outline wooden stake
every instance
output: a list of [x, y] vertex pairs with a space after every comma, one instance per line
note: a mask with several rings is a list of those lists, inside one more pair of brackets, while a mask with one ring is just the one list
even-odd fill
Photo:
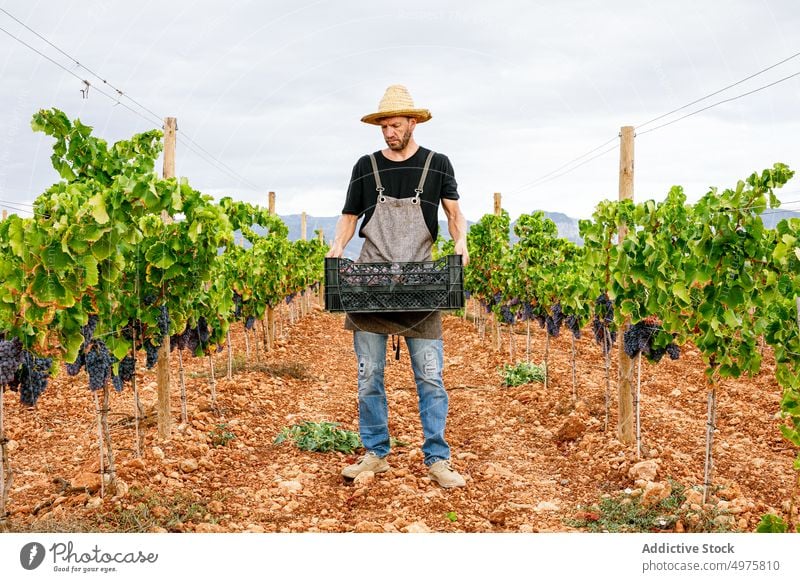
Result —
[[13, 479], [13, 473], [11, 469], [9, 456], [7, 448], [7, 439], [5, 434], [4, 421], [4, 387], [0, 385], [0, 451], [1, 449], [0, 460], [0, 531], [5, 531], [6, 527], [7, 514], [6, 510], [7, 500]]
[[8, 214], [6, 209], [3, 209], [2, 212], [2, 219], [3, 221], [7, 219]]
[[134, 399], [134, 414], [135, 436], [135, 452], [136, 458], [141, 458], [142, 454], [142, 446], [143, 436], [140, 427], [140, 421], [143, 414], [143, 409], [139, 397], [137, 380], [136, 375], [137, 362], [136, 359], [136, 348], [135, 325], [134, 328], [133, 347], [134, 369], [133, 376], [131, 380]]
[[544, 389], [546, 390], [548, 389], [549, 371], [549, 355], [550, 339], [550, 335], [545, 328], [546, 341], [545, 346], [545, 352], [544, 361], [545, 365], [544, 382]]
[[[633, 404], [632, 390], [633, 380], [633, 360], [624, 352], [624, 342], [620, 341], [618, 355], [619, 370], [618, 397], [619, 402], [617, 431], [619, 440], [626, 444], [633, 444], [634, 440]], [[634, 128], [630, 126], [621, 127], [619, 179], [619, 200], [633, 200], [634, 154]], [[620, 224], [618, 230], [618, 243], [621, 247], [627, 235], [627, 225]], [[630, 324], [629, 317], [621, 327], [620, 334], [624, 332]]]
[[98, 396], [96, 391], [92, 390], [92, 393], [96, 409], [98, 428], [97, 426], [99, 462], [100, 482], [100, 496], [102, 499], [105, 495], [104, 478], [105, 471], [104, 468], [103, 433], [100, 406]]
[[212, 404], [214, 411], [218, 414], [219, 412], [216, 395], [216, 386], [215, 371], [213, 357], [210, 353], [208, 356], [210, 368], [210, 383], [209, 381]]
[[306, 241], [307, 239], [307, 216], [305, 210], [301, 213], [300, 236], [301, 240]]
[[530, 319], [526, 319], [526, 362], [530, 364], [531, 344]]
[[713, 446], [716, 418], [716, 388], [714, 384], [713, 379], [709, 379], [708, 405], [707, 412], [706, 437], [706, 447], [704, 476], [703, 499], [703, 504], [707, 504], [709, 497], [709, 492], [712, 484], [713, 464]]
[[232, 381], [232, 373], [233, 361], [231, 341], [231, 333], [229, 328], [226, 338], [228, 359], [227, 364], [227, 379]]
[[270, 327], [275, 325], [276, 312], [279, 307], [274, 309], [270, 312], [268, 311], [266, 315], [269, 316], [264, 320], [262, 320], [262, 329], [265, 352], [275, 350], [275, 342], [276, 338], [270, 334]]
[[185, 425], [188, 421], [187, 398], [185, 379], [185, 375], [182, 354], [183, 350], [178, 348], [179, 373], [181, 404], [181, 422]]
[[251, 359], [250, 348], [249, 335], [248, 331], [245, 327], [244, 329], [244, 333], [246, 349], [246, 357], [248, 366], [249, 368], [252, 364]]
[[173, 117], [166, 117], [164, 121], [164, 152], [163, 175], [164, 179], [175, 178], [175, 173], [176, 136], [177, 130], [177, 120]]
[[640, 413], [641, 376], [641, 351], [637, 355], [637, 380], [636, 393], [634, 401], [634, 407], [636, 418], [636, 434], [637, 458], [641, 458], [641, 436]]
[[103, 388], [103, 401], [102, 418], [103, 430], [107, 451], [108, 464], [109, 484], [113, 492], [116, 492], [116, 485], [115, 462], [114, 452], [108, 420], [108, 414], [110, 410], [109, 395], [109, 388], [107, 383]]
[[606, 327], [604, 327], [604, 347], [603, 345], [605, 364], [606, 387], [605, 396], [605, 418], [604, 431], [608, 431], [610, 411], [611, 387], [610, 371], [611, 361], [611, 331]]
[[499, 216], [501, 215], [502, 209], [501, 201], [502, 197], [501, 198], [501, 193], [495, 191], [494, 196], [494, 215]]
[[512, 365], [515, 363], [514, 336], [514, 325], [512, 322], [509, 326], [509, 352], [510, 362]]
[[576, 357], [575, 336], [571, 334], [571, 343], [572, 365], [572, 375], [573, 397], [573, 401], [577, 401], [577, 391], [576, 368]]
[[[274, 315], [272, 306], [267, 306], [266, 310], [267, 330], [265, 341], [265, 350], [268, 351], [273, 349], [275, 337], [274, 334]], [[275, 192], [269, 192], [268, 209], [270, 215], [275, 215], [276, 209]]]
[[[170, 407], [171, 393], [169, 368], [170, 352], [170, 337], [167, 335], [162, 342], [158, 350], [157, 371], [157, 384], [158, 436], [162, 439], [168, 439], [171, 434], [171, 411]], [[164, 156], [163, 175], [164, 179], [175, 178], [175, 158], [177, 123], [175, 117], [166, 117], [164, 125]], [[171, 218], [165, 210], [162, 214], [162, 221], [166, 224], [171, 223]]]
[[[144, 437], [140, 427], [140, 423], [144, 416], [144, 410], [139, 397], [138, 386], [136, 374], [138, 367], [138, 357], [136, 325], [132, 325], [132, 350], [131, 354], [134, 364], [133, 368], [132, 387], [134, 399], [135, 447], [136, 457], [141, 458], [144, 441]], [[135, 282], [135, 294], [138, 298], [140, 291], [139, 272], [137, 271]], [[138, 259], [138, 249], [137, 251], [137, 261]]]

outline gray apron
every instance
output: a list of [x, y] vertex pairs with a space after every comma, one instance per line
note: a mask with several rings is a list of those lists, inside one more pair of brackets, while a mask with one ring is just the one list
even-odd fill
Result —
[[[427, 157], [419, 184], [413, 198], [396, 198], [385, 195], [374, 156], [369, 155], [377, 188], [377, 204], [369, 221], [362, 230], [365, 240], [360, 254], [356, 262], [411, 262], [428, 261], [432, 259], [433, 238], [427, 226], [421, 209], [423, 188], [434, 152], [431, 151]], [[400, 335], [413, 338], [442, 339], [441, 315], [439, 311], [428, 312], [368, 313], [351, 313], [346, 315], [345, 329], [356, 330], [389, 335]]]

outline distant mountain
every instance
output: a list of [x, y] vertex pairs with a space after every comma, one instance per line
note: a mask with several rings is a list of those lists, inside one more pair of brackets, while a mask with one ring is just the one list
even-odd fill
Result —
[[[544, 212], [545, 216], [555, 223], [558, 229], [559, 236], [582, 246], [582, 242], [578, 228], [578, 220], [562, 213], [554, 212]], [[307, 238], [315, 237], [314, 230], [322, 230], [325, 241], [333, 241], [338, 216], [328, 217], [321, 217], [307, 216]], [[762, 219], [766, 228], [774, 228], [781, 219], [794, 217], [800, 218], [800, 212], [780, 210], [768, 210], [762, 214]], [[296, 214], [281, 216], [281, 218], [288, 228], [290, 241], [300, 239], [301, 215]], [[345, 249], [345, 256], [352, 259], [358, 258], [363, 241], [358, 235], [359, 222], [356, 233]], [[446, 220], [441, 220], [439, 224], [439, 231], [445, 239], [450, 239]], [[513, 231], [514, 223], [512, 223], [510, 235], [512, 242], [516, 241]], [[468, 229], [474, 222], [468, 220]], [[257, 233], [260, 229], [255, 229]]]
[[800, 212], [775, 209], [769, 209], [761, 214], [765, 228], [774, 229], [781, 220], [792, 218], [800, 218]]
[[[560, 236], [582, 245], [578, 232], [578, 220], [561, 213], [553, 213], [545, 212], [545, 216], [551, 219], [556, 224]], [[307, 216], [307, 237], [312, 237], [317, 229], [322, 230], [325, 240], [332, 241], [335, 234], [335, 227], [339, 217], [317, 217]], [[293, 214], [280, 217], [289, 229], [289, 239], [294, 240], [300, 239], [300, 231], [301, 215]], [[356, 233], [345, 249], [345, 256], [354, 260], [359, 255], [363, 241], [358, 235], [358, 229], [361, 225], [360, 220]], [[450, 239], [446, 220], [439, 220], [439, 231], [443, 238]], [[516, 240], [513, 234], [513, 222], [511, 228], [511, 233], [512, 240]], [[467, 221], [468, 228], [475, 222]]]

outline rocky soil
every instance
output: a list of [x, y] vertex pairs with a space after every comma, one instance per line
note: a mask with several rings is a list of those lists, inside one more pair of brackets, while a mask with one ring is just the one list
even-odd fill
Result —
[[[137, 458], [131, 390], [111, 395], [110, 419], [118, 479], [117, 490], [105, 486], [101, 498], [95, 406], [84, 375], [55, 377], [35, 409], [22, 408], [13, 392], [4, 393], [6, 427], [14, 475], [8, 503], [10, 531], [379, 532], [526, 532], [575, 530], [572, 520], [605, 496], [625, 491], [651, 504], [667, 496], [675, 482], [687, 488], [684, 519], [666, 529], [692, 532], [704, 510], [713, 511], [715, 526], [732, 531], [752, 531], [765, 511], [786, 514], [796, 474], [791, 467], [795, 452], [779, 433], [779, 389], [774, 380], [772, 358], [766, 352], [764, 370], [756, 377], [724, 382], [719, 391], [713, 495], [709, 507], [701, 507], [707, 399], [701, 359], [689, 346], [678, 360], [642, 365], [641, 402], [642, 455], [615, 439], [616, 387], [612, 382], [610, 429], [605, 431], [605, 373], [602, 355], [587, 333], [577, 343], [576, 401], [573, 397], [570, 335], [566, 332], [550, 343], [550, 383], [504, 388], [498, 369], [509, 360], [509, 333], [504, 332], [501, 352], [467, 320], [445, 316], [445, 383], [451, 396], [447, 435], [452, 448], [454, 465], [468, 480], [464, 489], [444, 490], [427, 478], [420, 448], [422, 438], [414, 383], [405, 344], [398, 362], [387, 352], [386, 378], [392, 436], [400, 441], [388, 459], [392, 469], [381, 475], [364, 474], [350, 484], [340, 478], [341, 469], [358, 458], [356, 454], [302, 452], [289, 442], [278, 445], [272, 443], [283, 428], [304, 421], [332, 421], [357, 431], [356, 370], [351, 334], [343, 329], [342, 317], [315, 310], [293, 326], [284, 325], [279, 348], [247, 364], [242, 328], [234, 330], [235, 369], [232, 379], [225, 379], [226, 352], [215, 355], [217, 410], [210, 401], [207, 358], [186, 362], [189, 422], [181, 425], [176, 352], [172, 381], [175, 426], [171, 439], [159, 440], [155, 424], [155, 371], [141, 370], [137, 376], [145, 409], [141, 455]], [[545, 354], [543, 332], [534, 325], [530, 358], [539, 363]], [[526, 357], [525, 334], [514, 335], [515, 358]]]

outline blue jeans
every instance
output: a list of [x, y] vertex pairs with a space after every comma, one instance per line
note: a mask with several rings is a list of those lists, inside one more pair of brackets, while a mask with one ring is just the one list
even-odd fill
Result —
[[[450, 448], [444, 437], [445, 427], [448, 410], [448, 396], [442, 380], [443, 358], [443, 340], [405, 338], [410, 355], [417, 389], [420, 418], [423, 430], [424, 440], [422, 448], [425, 464], [430, 465], [437, 461], [450, 459]], [[387, 456], [390, 450], [390, 437], [388, 427], [388, 410], [384, 382], [387, 335], [354, 330], [354, 346], [358, 362], [359, 433], [364, 447], [381, 458]]]

